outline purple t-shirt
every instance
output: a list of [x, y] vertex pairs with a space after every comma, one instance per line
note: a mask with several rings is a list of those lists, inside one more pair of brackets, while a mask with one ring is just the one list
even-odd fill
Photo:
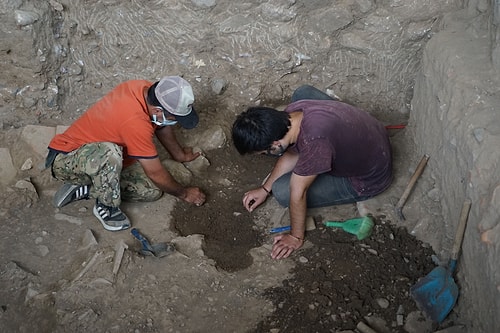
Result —
[[366, 112], [355, 107], [338, 101], [326, 100], [300, 100], [291, 104], [286, 108], [285, 112], [303, 111], [303, 117], [297, 142], [288, 149], [299, 154], [299, 158], [293, 172], [300, 176], [315, 175], [326, 173], [339, 177], [348, 177], [355, 190], [361, 195], [375, 195], [386, 189], [392, 181], [392, 163], [391, 148], [387, 132], [383, 124]]

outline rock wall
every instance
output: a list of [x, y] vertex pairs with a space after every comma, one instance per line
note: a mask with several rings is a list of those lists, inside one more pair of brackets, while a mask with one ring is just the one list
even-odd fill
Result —
[[[277, 0], [273, 1], [183, 0], [120, 1], [116, 0], [53, 0], [46, 2], [30, 0], [10, 0], [0, 4], [0, 15], [4, 23], [16, 36], [5, 34], [11, 48], [3, 47], [9, 58], [27, 57], [26, 61], [12, 60], [26, 70], [26, 76], [2, 84], [10, 91], [11, 108], [22, 109], [44, 122], [52, 120], [68, 124], [96, 100], [118, 83], [128, 79], [139, 78], [154, 80], [168, 74], [179, 74], [192, 82], [200, 108], [232, 116], [244, 110], [244, 105], [262, 103], [278, 104], [287, 99], [298, 85], [308, 83], [325, 90], [331, 89], [345, 100], [389, 119], [405, 119], [409, 112], [415, 74], [419, 70], [422, 47], [437, 29], [442, 13], [458, 9], [462, 4], [462, 0], [391, 0], [387, 1], [359, 0], [328, 1], [324, 0]], [[24, 117], [5, 116], [1, 119], [6, 125], [21, 126]], [[25, 21], [17, 19], [20, 10], [33, 19]], [[36, 66], [41, 69], [33, 71], [28, 70]], [[217, 84], [225, 89], [213, 89]]]
[[469, 320], [474, 325], [467, 330], [471, 332], [496, 332], [500, 326], [499, 310], [500, 306], [500, 208], [500, 112], [499, 73], [495, 68], [496, 40], [490, 29], [497, 29], [490, 23], [494, 12], [493, 8], [481, 2], [470, 2], [468, 8], [446, 16], [441, 31], [430, 40], [424, 51], [422, 69], [416, 80], [409, 125], [413, 132], [416, 145], [420, 151], [431, 155], [430, 165], [436, 186], [439, 190], [443, 216], [446, 223], [444, 241], [451, 247], [450, 239], [454, 237], [462, 203], [465, 198], [471, 198], [473, 203], [464, 240], [458, 273], [460, 284], [460, 297], [458, 305], [465, 320]]
[[39, 2], [20, 0], [10, 0], [0, 2], [0, 19], [2, 28], [0, 30], [0, 73], [0, 120], [2, 127], [13, 126], [17, 127], [24, 123], [23, 119], [31, 123], [48, 110], [57, 106], [58, 89], [53, 74], [53, 67], [58, 67], [51, 52], [54, 42], [52, 31], [54, 14], [50, 11], [47, 2]]

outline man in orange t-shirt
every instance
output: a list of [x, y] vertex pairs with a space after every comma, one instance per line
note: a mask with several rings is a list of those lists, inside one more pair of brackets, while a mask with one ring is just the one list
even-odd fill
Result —
[[168, 76], [154, 83], [143, 80], [132, 80], [120, 84], [90, 108], [63, 133], [55, 136], [49, 144], [49, 151], [45, 165], [51, 168], [54, 177], [65, 182], [54, 196], [55, 207], [61, 207], [71, 202], [82, 199], [95, 198], [96, 202], [93, 211], [106, 230], [116, 231], [130, 228], [130, 220], [119, 208], [122, 199], [132, 201], [155, 201], [165, 192], [200, 207], [205, 201], [205, 194], [197, 187], [185, 187], [178, 183], [161, 163], [153, 140], [155, 136], [176, 162], [187, 162], [196, 159], [201, 153], [193, 153], [192, 148], [179, 146], [172, 125], [179, 123], [183, 128], [190, 129], [197, 125], [198, 117], [193, 108], [194, 96], [190, 84], [179, 76]]

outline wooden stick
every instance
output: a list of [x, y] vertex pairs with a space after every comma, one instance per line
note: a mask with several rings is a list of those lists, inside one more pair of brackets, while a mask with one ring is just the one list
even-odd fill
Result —
[[75, 282], [79, 279], [94, 265], [96, 261], [98, 256], [102, 254], [102, 252], [100, 251], [96, 251], [92, 258], [90, 260], [85, 266], [79, 273], [71, 282], [73, 283]]
[[114, 266], [113, 269], [113, 280], [115, 280], [122, 261], [123, 256], [125, 249], [128, 249], [128, 245], [122, 240], [124, 239], [120, 239], [116, 245], [115, 248]]
[[416, 182], [422, 173], [429, 159], [429, 155], [425, 154], [422, 158], [417, 167], [400, 199], [395, 208], [397, 214], [400, 219], [405, 220], [405, 218], [403, 214], [402, 213], [402, 209], [412, 190]]
[[466, 199], [463, 204], [462, 207], [459, 223], [456, 233], [455, 239], [452, 250], [451, 255], [451, 259], [457, 261], [464, 235], [469, 212], [471, 207], [471, 201], [470, 199]]

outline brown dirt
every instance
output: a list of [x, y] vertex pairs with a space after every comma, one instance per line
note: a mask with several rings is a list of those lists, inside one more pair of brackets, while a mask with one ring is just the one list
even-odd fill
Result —
[[[323, 223], [329, 217], [318, 215], [314, 217], [317, 228], [307, 233], [307, 240], [313, 244], [291, 256], [297, 266], [292, 270], [294, 277], [283, 281], [283, 285], [267, 289], [264, 296], [276, 306], [276, 312], [262, 320], [252, 332], [268, 332], [274, 328], [280, 328], [280, 332], [334, 332], [338, 330], [354, 329], [357, 323], [367, 316], [376, 316], [385, 320], [390, 332], [404, 332], [403, 327], [397, 327], [395, 315], [401, 306], [405, 313], [418, 310], [408, 293], [410, 288], [419, 278], [424, 276], [435, 266], [431, 259], [433, 251], [409, 234], [405, 228], [395, 226], [382, 211], [374, 219], [376, 224], [370, 237], [359, 242], [355, 236], [334, 228], [324, 227]], [[235, 183], [234, 188], [216, 187], [207, 178], [206, 185], [211, 194], [207, 203], [202, 209], [194, 209], [186, 204], [177, 205], [173, 213], [175, 229], [182, 235], [203, 234], [206, 242], [204, 248], [206, 255], [215, 260], [217, 267], [228, 272], [244, 269], [252, 265], [252, 259], [248, 251], [252, 248], [261, 246], [266, 241], [267, 230], [255, 225], [250, 214], [245, 212], [236, 216], [233, 212], [241, 210], [241, 200], [244, 190], [255, 187], [272, 166], [274, 158], [255, 156], [235, 156], [233, 149], [225, 149], [218, 155], [207, 156], [212, 162], [212, 169], [228, 173], [228, 177]], [[356, 204], [340, 206], [341, 215], [350, 211], [353, 217], [358, 215]], [[382, 309], [377, 303], [377, 299], [386, 299], [390, 305]]]
[[[61, 185], [45, 171], [30, 178], [37, 189], [39, 199], [26, 190], [10, 187], [1, 192], [3, 205], [1, 241], [2, 261], [0, 272], [1, 297], [0, 326], [7, 332], [31, 331], [36, 328], [39, 332], [129, 331], [160, 332], [172, 331], [187, 332], [214, 330], [222, 332], [267, 332], [277, 328], [282, 332], [333, 332], [355, 328], [357, 323], [369, 315], [385, 321], [386, 332], [404, 332], [403, 327], [396, 325], [396, 316], [401, 307], [405, 316], [417, 308], [408, 293], [410, 286], [434, 267], [431, 260], [432, 250], [407, 233], [403, 223], [391, 220], [390, 203], [399, 195], [407, 181], [411, 160], [407, 159], [404, 136], [402, 131], [400, 136], [393, 137], [395, 152], [396, 178], [393, 186], [380, 197], [375, 214], [376, 226], [371, 237], [362, 241], [340, 230], [322, 227], [322, 221], [347, 219], [360, 215], [355, 204], [311, 210], [307, 214], [315, 217], [317, 228], [308, 232], [306, 244], [288, 259], [279, 261], [273, 260], [269, 257], [272, 237], [267, 230], [279, 224], [287, 224], [288, 214], [271, 198], [254, 212], [249, 214], [243, 207], [241, 200], [244, 192], [259, 185], [275, 163], [273, 158], [262, 156], [239, 156], [231, 145], [205, 153], [211, 164], [206, 173], [192, 181], [206, 191], [208, 199], [204, 206], [196, 208], [166, 195], [154, 203], [122, 204], [133, 224], [153, 242], [172, 241], [178, 249], [178, 255], [162, 258], [145, 258], [139, 255], [140, 244], [127, 232], [105, 232], [92, 214], [93, 201], [81, 201], [55, 210], [52, 205], [52, 194]], [[418, 185], [405, 209], [411, 221], [424, 213], [419, 208], [415, 211], [414, 200], [425, 200], [425, 182]], [[111, 275], [117, 243], [123, 241], [128, 245], [118, 275]], [[96, 237], [97, 245], [82, 249], [84, 235], [90, 231]], [[201, 234], [201, 253], [190, 249]], [[377, 304], [381, 300], [387, 301], [386, 309]]]
[[[360, 242], [354, 236], [345, 234], [341, 231], [321, 228], [309, 233], [308, 237], [314, 245], [300, 255], [310, 259], [305, 263], [298, 263], [294, 271], [294, 278], [284, 281], [284, 286], [269, 289], [266, 294], [277, 307], [277, 311], [260, 323], [254, 332], [265, 332], [274, 327], [280, 327], [282, 332], [333, 332], [337, 330], [353, 330], [365, 317], [374, 316], [384, 319], [390, 332], [405, 332], [402, 327], [397, 327], [395, 315], [400, 307], [409, 312], [417, 310], [415, 304], [408, 294], [410, 286], [434, 267], [430, 258], [432, 252], [401, 228], [394, 227], [380, 215], [371, 237]], [[377, 299], [386, 299], [390, 305], [385, 309], [378, 306]]]

